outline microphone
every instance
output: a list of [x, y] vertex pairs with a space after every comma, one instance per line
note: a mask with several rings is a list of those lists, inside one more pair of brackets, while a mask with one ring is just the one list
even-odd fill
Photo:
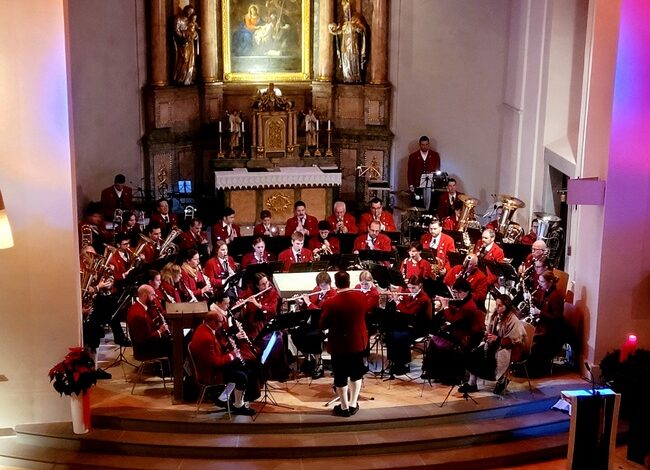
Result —
[[595, 378], [591, 368], [588, 362], [586, 361], [585, 360], [584, 364], [591, 377], [592, 389], [592, 395], [598, 395], [598, 393], [596, 390], [595, 382]]

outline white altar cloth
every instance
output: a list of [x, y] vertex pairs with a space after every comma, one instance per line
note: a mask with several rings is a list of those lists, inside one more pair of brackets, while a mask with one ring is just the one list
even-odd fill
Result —
[[215, 171], [215, 186], [216, 190], [235, 189], [289, 187], [301, 187], [312, 186], [316, 187], [329, 186], [341, 186], [342, 175], [340, 172], [332, 173], [326, 173], [317, 167], [279, 167], [278, 171], [256, 172], [258, 171], [250, 172], [245, 168], [236, 168], [231, 171]]

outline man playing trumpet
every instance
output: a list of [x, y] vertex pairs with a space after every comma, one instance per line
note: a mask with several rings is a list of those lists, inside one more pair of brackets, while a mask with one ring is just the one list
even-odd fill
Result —
[[346, 204], [342, 201], [338, 201], [334, 203], [333, 212], [326, 220], [330, 225], [330, 230], [335, 233], [357, 233], [357, 225], [354, 216], [346, 212]]
[[330, 235], [330, 224], [324, 220], [318, 223], [318, 236], [311, 237], [308, 244], [308, 248], [312, 251], [312, 255], [315, 257], [323, 255], [340, 254], [340, 244], [338, 239], [336, 236]]

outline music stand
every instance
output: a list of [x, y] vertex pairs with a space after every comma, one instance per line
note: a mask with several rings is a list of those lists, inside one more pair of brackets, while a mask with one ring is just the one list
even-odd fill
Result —
[[[257, 417], [261, 413], [268, 402], [274, 406], [292, 410], [295, 409], [287, 405], [279, 404], [270, 391], [268, 385], [268, 381], [266, 377], [264, 377], [263, 395], [260, 401], [262, 404], [261, 408], [257, 412]], [[260, 359], [261, 366], [264, 366], [275, 344], [280, 333], [279, 331], [275, 331], [271, 336], [264, 350]]]
[[423, 189], [423, 193], [422, 195], [424, 203], [424, 207], [426, 210], [430, 210], [431, 202], [432, 188], [433, 190], [434, 173], [423, 173], [420, 178], [420, 182], [419, 187]]
[[394, 261], [395, 256], [392, 251], [372, 250], [359, 250], [358, 256], [361, 261], [372, 261], [378, 264], [383, 261]]
[[[451, 394], [454, 388], [458, 386], [458, 384], [452, 384], [445, 398], [441, 404], [438, 406], [441, 408], [444, 406]], [[478, 405], [478, 403], [468, 392], [464, 392], [462, 398], [464, 398], [467, 402], [467, 400], [471, 400], [474, 404]]]
[[255, 237], [253, 236], [238, 236], [231, 241], [228, 246], [228, 251], [231, 256], [236, 259], [241, 260], [242, 256], [251, 251], [252, 243]]
[[299, 263], [294, 263], [290, 265], [288, 272], [291, 273], [303, 273], [312, 272], [312, 262], [303, 262]]

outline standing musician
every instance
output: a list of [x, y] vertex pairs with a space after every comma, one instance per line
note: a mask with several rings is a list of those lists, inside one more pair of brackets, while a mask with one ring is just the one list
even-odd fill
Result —
[[420, 242], [424, 250], [431, 250], [434, 256], [439, 260], [441, 265], [444, 267], [441, 271], [442, 275], [446, 274], [446, 270], [450, 269], [451, 267], [448, 260], [448, 253], [456, 251], [453, 238], [446, 234], [442, 233], [443, 228], [439, 220], [434, 219], [429, 223], [428, 233], [422, 235]]
[[387, 354], [390, 365], [390, 375], [402, 375], [409, 372], [408, 364], [411, 360], [411, 344], [415, 338], [426, 335], [431, 331], [432, 313], [432, 302], [422, 288], [422, 278], [415, 276], [410, 276], [407, 282], [407, 289], [402, 289], [401, 293], [392, 295], [389, 300], [395, 302], [397, 313], [392, 326], [386, 337]]
[[245, 268], [249, 265], [254, 264], [258, 264], [267, 263], [273, 260], [273, 256], [265, 250], [265, 242], [263, 237], [258, 236], [253, 239], [252, 245], [254, 251], [243, 256], [242, 261], [242, 268]]
[[161, 275], [161, 279], [160, 290], [166, 303], [181, 303], [181, 297], [179, 287], [182, 275], [181, 267], [172, 263], [168, 263], [162, 268]]
[[100, 201], [103, 217], [104, 215], [105, 220], [112, 221], [115, 213], [116, 208], [125, 211], [133, 208], [133, 203], [132, 188], [125, 185], [126, 179], [123, 174], [117, 174], [114, 178], [114, 184], [111, 186], [101, 191]]
[[362, 250], [368, 250], [391, 251], [391, 241], [389, 237], [381, 232], [380, 223], [379, 221], [374, 220], [369, 223], [367, 233], [362, 233], [356, 237], [353, 248], [355, 254], [358, 254]]
[[[211, 311], [205, 315], [204, 322], [195, 329], [189, 348], [196, 365], [197, 380], [204, 384], [227, 384], [222, 395], [215, 400], [216, 405], [225, 408], [231, 392], [234, 387], [234, 404], [232, 410], [235, 415], [253, 416], [256, 412], [244, 401], [245, 395], [251, 389], [256, 389], [254, 376], [249, 369], [246, 361], [242, 362], [237, 356], [243, 354], [236, 349], [238, 345], [233, 345], [234, 339], [229, 338], [225, 330], [227, 323], [226, 316], [220, 311]], [[243, 339], [243, 335], [237, 333], [237, 339]], [[228, 296], [224, 294], [224, 298], [228, 300]]]
[[396, 232], [397, 230], [392, 214], [383, 210], [382, 204], [383, 204], [381, 199], [375, 197], [370, 200], [370, 211], [362, 214], [360, 219], [359, 228], [359, 233], [368, 233], [371, 222], [376, 221], [380, 224], [380, 231]]
[[306, 236], [315, 235], [318, 230], [318, 220], [313, 216], [306, 213], [306, 205], [303, 201], [299, 200], [294, 203], [294, 216], [286, 220], [285, 236], [292, 236], [296, 231]]
[[[478, 258], [479, 264], [480, 266], [487, 262], [503, 262], [505, 256], [503, 250], [495, 243], [495, 231], [488, 228], [483, 231], [481, 240], [476, 246], [474, 251]], [[497, 276], [490, 271], [489, 266], [485, 271], [488, 284], [495, 284], [498, 280]]]
[[166, 237], [168, 235], [172, 228], [178, 226], [178, 219], [176, 215], [170, 211], [168, 202], [163, 197], [157, 201], [157, 206], [156, 211], [152, 213], [150, 220], [150, 224], [156, 224], [156, 226], [160, 227], [162, 232], [162, 237]]
[[223, 211], [221, 220], [213, 225], [212, 230], [212, 243], [213, 247], [216, 246], [218, 240], [223, 240], [227, 244], [231, 243], [234, 238], [241, 236], [240, 226], [235, 223], [235, 210], [227, 206]]
[[[166, 323], [160, 317], [155, 305], [155, 294], [154, 290], [151, 286], [144, 284], [138, 288], [136, 301], [129, 307], [127, 315], [127, 322], [131, 338], [133, 345], [134, 357], [139, 360], [151, 359], [161, 357], [169, 357], [171, 362], [172, 352], [172, 345], [170, 331]], [[158, 322], [154, 322], [154, 318], [159, 318]]]
[[438, 203], [437, 214], [438, 218], [441, 220], [454, 215], [454, 203], [462, 193], [456, 191], [456, 180], [453, 178], [449, 178], [447, 186], [447, 194], [441, 196]]
[[564, 309], [564, 295], [557, 287], [557, 279], [550, 269], [538, 276], [538, 283], [540, 288], [532, 300], [533, 305], [536, 309], [537, 322], [530, 356], [528, 360], [528, 370], [531, 376], [540, 376], [549, 374], [552, 360], [559, 351], [563, 343]]
[[305, 237], [300, 231], [294, 231], [291, 236], [291, 240], [292, 246], [289, 248], [281, 252], [278, 256], [278, 261], [282, 261], [284, 263], [283, 268], [283, 272], [288, 272], [291, 265], [295, 263], [313, 262], [313, 255], [310, 249], [303, 248]]
[[503, 295], [496, 298], [495, 305], [495, 310], [488, 321], [484, 341], [471, 352], [468, 362], [469, 380], [458, 388], [459, 392], [464, 393], [478, 392], [477, 377], [497, 381], [493, 392], [499, 395], [504, 392], [508, 382], [506, 375], [514, 354], [518, 353], [526, 340], [526, 331], [522, 323], [517, 317], [513, 306], [508, 296]]
[[202, 259], [206, 259], [209, 255], [209, 240], [206, 232], [202, 230], [203, 222], [197, 218], [193, 218], [190, 222], [188, 230], [182, 233], [179, 240], [179, 251], [184, 251], [190, 249], [194, 249], [198, 251]]
[[432, 265], [426, 260], [421, 257], [422, 247], [418, 242], [412, 242], [409, 247], [409, 258], [403, 260], [400, 267], [400, 271], [406, 281], [414, 276], [420, 279], [430, 278], [432, 271]]
[[261, 222], [254, 227], [253, 236], [268, 237], [280, 236], [280, 231], [278, 227], [271, 222], [272, 215], [270, 211], [266, 210], [262, 210], [260, 213], [260, 220]]
[[453, 288], [456, 298], [451, 300], [445, 298], [437, 297], [443, 308], [442, 314], [445, 321], [440, 330], [432, 336], [427, 351], [426, 362], [423, 366], [423, 379], [436, 379], [449, 385], [457, 384], [465, 373], [465, 355], [479, 344], [484, 335], [485, 321], [484, 313], [479, 310], [472, 297], [472, 290], [468, 281], [461, 278], [454, 283]]
[[329, 329], [328, 350], [331, 354], [332, 367], [334, 375], [334, 384], [341, 403], [334, 407], [334, 415], [348, 417], [358, 413], [358, 399], [362, 383], [362, 378], [366, 371], [364, 363], [364, 356], [368, 343], [368, 335], [365, 312], [367, 302], [364, 294], [350, 289], [350, 277], [347, 272], [341, 271], [335, 274], [335, 284], [338, 291], [337, 295], [323, 303], [320, 324], [322, 330]]
[[420, 184], [422, 174], [435, 172], [440, 170], [440, 155], [436, 152], [430, 149], [430, 142], [428, 136], [422, 136], [419, 140], [419, 149], [409, 155], [407, 169], [407, 180], [410, 192], [413, 193]]
[[181, 267], [181, 296], [184, 302], [192, 302], [206, 300], [214, 292], [209, 279], [202, 271], [200, 265], [200, 257], [197, 250], [191, 249], [185, 253]]
[[214, 256], [209, 259], [205, 265], [204, 273], [208, 278], [213, 288], [222, 288], [225, 280], [236, 273], [237, 267], [233, 258], [228, 255], [228, 246], [224, 240], [218, 240], [214, 248]]
[[330, 225], [330, 230], [335, 233], [357, 233], [357, 227], [355, 219], [352, 214], [347, 213], [346, 204], [342, 201], [338, 201], [334, 203], [333, 212], [326, 220]]
[[318, 236], [310, 237], [308, 247], [312, 252], [313, 256], [319, 255], [340, 254], [340, 243], [337, 237], [330, 234], [330, 223], [324, 220], [318, 223]]
[[485, 299], [487, 295], [488, 287], [486, 276], [478, 267], [478, 259], [476, 255], [472, 254], [468, 254], [465, 259], [462, 265], [455, 266], [445, 275], [444, 283], [451, 288], [458, 279], [466, 279], [470, 284], [472, 291], [472, 297], [480, 309], [484, 309]]

